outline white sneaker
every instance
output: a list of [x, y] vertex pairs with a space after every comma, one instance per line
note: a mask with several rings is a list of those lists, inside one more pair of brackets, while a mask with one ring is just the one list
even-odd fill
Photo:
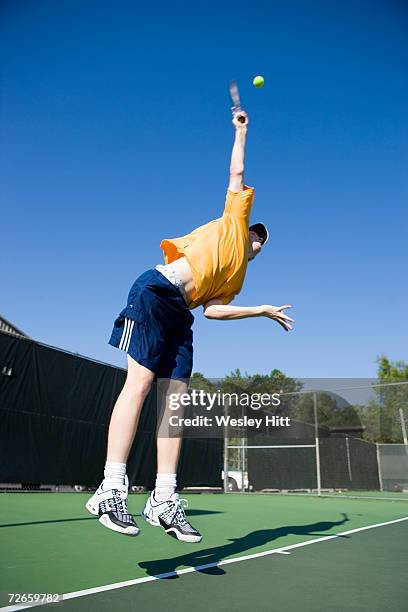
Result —
[[137, 536], [140, 531], [132, 516], [127, 510], [128, 478], [126, 474], [124, 484], [112, 489], [105, 489], [103, 481], [93, 496], [87, 501], [85, 506], [90, 513], [99, 517], [99, 522], [106, 527], [114, 531], [131, 536]]
[[202, 535], [187, 521], [184, 509], [183, 504], [187, 505], [187, 500], [180, 499], [177, 493], [173, 493], [169, 499], [165, 501], [159, 501], [155, 499], [153, 491], [146, 503], [144, 510], [142, 512], [142, 517], [149, 523], [154, 526], [159, 526], [163, 527], [166, 533], [172, 537], [185, 542], [199, 543], [202, 539]]
[[[86, 503], [86, 507], [89, 512], [94, 515], [99, 516], [99, 503], [103, 501], [109, 497], [108, 493], [112, 491], [112, 489], [104, 489], [104, 480], [102, 482], [94, 494]], [[127, 474], [125, 474], [125, 483], [115, 488], [120, 492], [121, 497], [126, 500], [128, 495], [129, 480]]]

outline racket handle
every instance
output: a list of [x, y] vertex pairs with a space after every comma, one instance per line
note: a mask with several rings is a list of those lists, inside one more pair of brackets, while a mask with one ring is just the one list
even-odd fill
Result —
[[233, 116], [238, 114], [237, 119], [240, 123], [245, 123], [246, 119], [245, 116], [241, 115], [238, 115], [240, 111], [244, 110], [239, 106], [234, 106], [231, 108]]

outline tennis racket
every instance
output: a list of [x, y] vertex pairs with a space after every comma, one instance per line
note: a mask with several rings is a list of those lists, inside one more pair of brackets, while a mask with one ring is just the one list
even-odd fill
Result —
[[[232, 105], [232, 111], [233, 115], [243, 110], [241, 106], [239, 92], [238, 87], [236, 81], [232, 81], [229, 88]], [[238, 122], [245, 123], [245, 116], [237, 116]]]

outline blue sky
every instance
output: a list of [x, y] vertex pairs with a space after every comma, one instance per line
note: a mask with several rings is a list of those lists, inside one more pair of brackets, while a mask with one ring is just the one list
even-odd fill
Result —
[[[195, 369], [211, 377], [222, 376], [238, 366], [242, 371], [268, 373], [275, 367], [294, 377], [374, 376], [376, 355], [384, 353], [393, 359], [407, 359], [407, 182], [408, 6], [396, 0], [347, 1], [183, 2], [143, 4], [131, 1], [2, 1], [0, 15], [2, 157], [0, 166], [2, 259], [0, 313], [36, 339], [113, 364], [124, 365], [124, 355], [107, 344], [113, 320], [125, 302], [129, 286], [142, 271], [161, 262], [160, 239], [180, 235], [222, 214], [233, 134], [229, 113], [228, 82], [238, 78], [242, 101], [250, 116], [245, 181], [256, 188], [252, 221], [265, 220], [272, 236], [263, 254], [249, 265], [245, 285], [234, 304], [292, 303], [297, 329], [288, 335], [268, 319], [223, 322], [205, 321], [200, 309], [195, 310]], [[256, 74], [265, 75], [265, 88], [257, 91], [250, 83]]]

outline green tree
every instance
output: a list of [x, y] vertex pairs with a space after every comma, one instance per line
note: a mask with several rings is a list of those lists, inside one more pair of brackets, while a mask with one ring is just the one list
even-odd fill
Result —
[[408, 381], [408, 364], [403, 361], [396, 361], [392, 362], [385, 356], [383, 355], [377, 358], [378, 368], [377, 374], [379, 379], [384, 382], [401, 382]]
[[273, 369], [269, 375], [262, 375], [258, 374], [250, 375], [246, 372], [243, 376], [240, 370], [236, 369], [223, 379], [221, 387], [223, 392], [243, 392], [252, 394], [259, 393], [265, 393], [269, 394], [278, 393], [280, 394], [299, 391], [302, 387], [302, 384], [294, 379], [287, 376], [278, 369]]
[[381, 441], [393, 443], [400, 443], [403, 441], [400, 409], [402, 409], [405, 420], [407, 420], [408, 412], [408, 364], [403, 361], [390, 361], [386, 356], [382, 355], [377, 359], [378, 367], [378, 377], [384, 385], [376, 388], [379, 406], [381, 410], [380, 415], [380, 429]]
[[203, 374], [199, 372], [195, 372], [191, 377], [189, 383], [189, 389], [202, 390], [209, 393], [213, 393], [216, 392], [217, 388], [216, 384], [211, 380], [206, 378]]
[[392, 361], [383, 355], [377, 358], [377, 368], [378, 382], [373, 388], [375, 396], [368, 401], [366, 405], [357, 407], [365, 428], [364, 438], [372, 442], [387, 443], [403, 443], [400, 408], [402, 408], [406, 423], [408, 419], [408, 364], [402, 361]]

